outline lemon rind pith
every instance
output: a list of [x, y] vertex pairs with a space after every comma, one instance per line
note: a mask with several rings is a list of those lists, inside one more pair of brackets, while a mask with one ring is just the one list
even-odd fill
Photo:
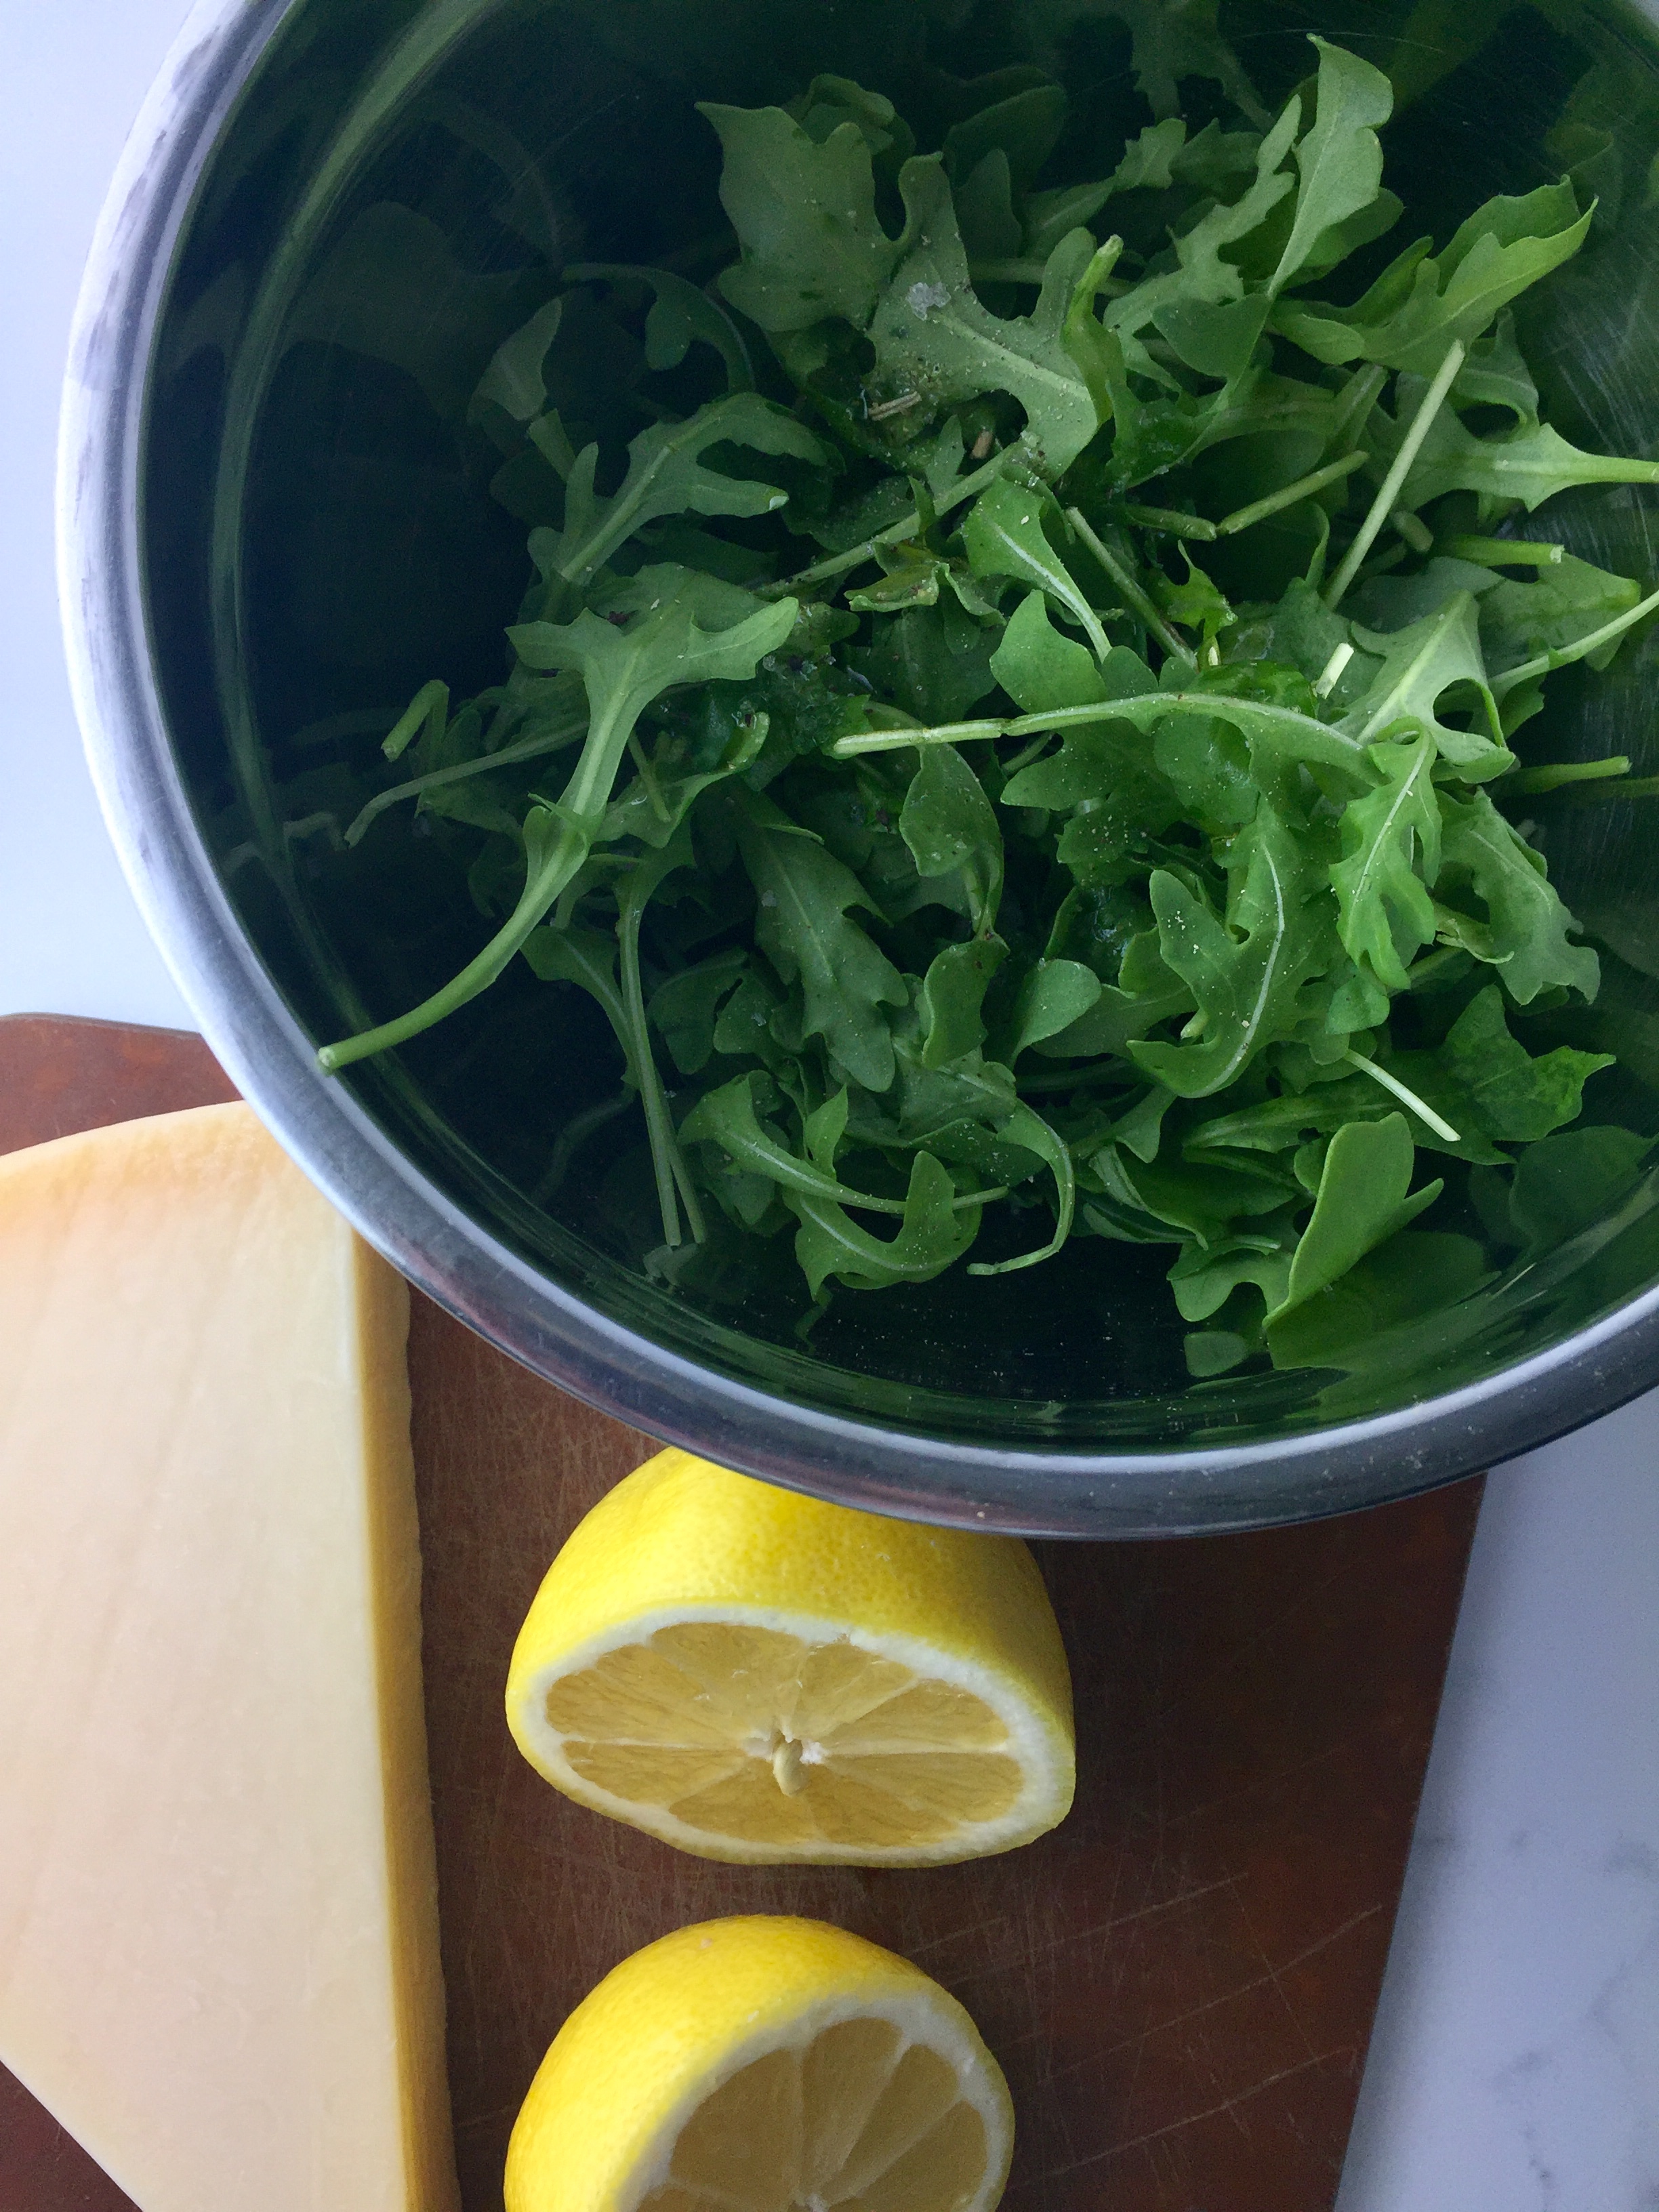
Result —
[[[730, 1863], [939, 1865], [954, 1863], [1017, 1848], [1054, 1828], [1071, 1808], [1074, 1778], [1073, 1753], [1061, 1716], [1050, 1717], [995, 1670], [921, 1638], [890, 1630], [872, 1633], [842, 1620], [765, 1606], [723, 1601], [708, 1606], [674, 1601], [610, 1626], [540, 1667], [514, 1670], [509, 1687], [508, 1722], [520, 1748], [544, 1778], [573, 1800], [700, 1857]], [[620, 1796], [577, 1773], [562, 1753], [565, 1738], [545, 1717], [548, 1695], [561, 1680], [592, 1668], [611, 1652], [647, 1643], [659, 1631], [688, 1624], [727, 1625], [796, 1637], [810, 1645], [845, 1642], [861, 1652], [908, 1667], [920, 1680], [933, 1679], [983, 1701], [1008, 1731], [1003, 1750], [1016, 1761], [1024, 1780], [1019, 1796], [1007, 1811], [992, 1820], [965, 1821], [946, 1838], [909, 1846], [854, 1842], [768, 1842], [727, 1836], [691, 1826], [665, 1808]]]

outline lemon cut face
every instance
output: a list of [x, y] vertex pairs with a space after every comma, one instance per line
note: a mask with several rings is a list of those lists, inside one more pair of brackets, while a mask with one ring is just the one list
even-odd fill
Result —
[[[983, 1694], [855, 1641], [830, 1623], [784, 1619], [769, 1627], [726, 1618], [676, 1619], [554, 1680], [543, 1698], [550, 1759], [607, 1810], [641, 1821], [688, 1848], [805, 1856], [995, 1849], [1027, 1793], [1027, 1762], [1041, 1756], [1041, 1743], [1018, 1744], [1018, 1715], [1000, 1713]], [[924, 1669], [939, 1665], [938, 1654], [911, 1652]]]
[[915, 1967], [863, 1940], [819, 1923], [759, 1915], [684, 1929], [623, 1962], [569, 2018], [543, 2063], [515, 2126], [506, 2174], [507, 2212], [989, 2212], [1001, 2197], [1012, 2149], [1012, 2112], [1003, 2076], [962, 2006]]
[[947, 2212], [987, 2202], [995, 2118], [963, 2094], [958, 2060], [909, 2037], [891, 2018], [867, 2017], [827, 2021], [800, 2046], [776, 2050], [747, 2063], [711, 2095], [682, 2130], [672, 2154], [667, 2179], [642, 2199], [641, 2212], [710, 2212], [711, 2204], [755, 2212]]
[[508, 1720], [531, 1763], [566, 1794], [698, 1855], [749, 1862], [942, 1863], [1009, 1848], [1052, 1827], [1070, 1805], [1073, 1773], [1068, 1680], [1054, 1619], [1029, 1553], [1010, 1540], [915, 1528], [782, 1492], [669, 1452], [613, 1492], [561, 1553], [520, 1637], [508, 1686]]

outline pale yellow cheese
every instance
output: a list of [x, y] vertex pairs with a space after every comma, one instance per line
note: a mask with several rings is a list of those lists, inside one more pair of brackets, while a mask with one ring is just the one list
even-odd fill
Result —
[[449, 2212], [457, 2202], [445, 2078], [434, 1853], [420, 1686], [419, 1559], [410, 1450], [405, 1288], [289, 1163], [246, 1107], [226, 1106], [125, 1124], [0, 1158], [0, 2056], [146, 2212]]

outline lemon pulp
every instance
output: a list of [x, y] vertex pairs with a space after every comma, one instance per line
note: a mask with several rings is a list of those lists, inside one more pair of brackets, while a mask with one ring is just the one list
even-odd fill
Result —
[[831, 1633], [763, 1628], [713, 1620], [680, 1621], [609, 1652], [548, 1690], [544, 1711], [574, 1774], [618, 1800], [662, 1806], [676, 1821], [711, 1836], [772, 1845], [934, 1844], [975, 1825], [999, 1822], [1021, 1796], [1023, 1778], [1006, 1723], [982, 1698]]
[[741, 2069], [705, 2102], [682, 2130], [672, 2154], [668, 2179], [643, 2199], [641, 2212], [708, 2212], [718, 2205], [758, 2212], [950, 2212], [972, 2199], [986, 2176], [989, 2145], [985, 2117], [962, 2096], [956, 2069], [927, 2045], [906, 2043], [899, 2027], [885, 2019], [842, 2021], [824, 2028], [801, 2049], [777, 2050]]

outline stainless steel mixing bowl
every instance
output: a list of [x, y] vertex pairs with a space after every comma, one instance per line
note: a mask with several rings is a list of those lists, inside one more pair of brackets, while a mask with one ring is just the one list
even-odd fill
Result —
[[[525, 974], [414, 1047], [333, 1081], [316, 1071], [314, 1044], [417, 998], [334, 854], [328, 772], [434, 672], [487, 682], [524, 571], [522, 532], [459, 467], [445, 427], [447, 331], [487, 294], [510, 329], [564, 260], [648, 258], [665, 222], [712, 192], [714, 149], [690, 102], [788, 98], [817, 70], [836, 70], [895, 93], [924, 64], [973, 74], [1055, 39], [1084, 43], [1103, 99], [1120, 98], [1127, 33], [1100, 0], [216, 0], [198, 9], [124, 160], [88, 276], [68, 386], [62, 479], [64, 593], [80, 709], [106, 810], [139, 899], [216, 1050], [283, 1143], [373, 1242], [436, 1299], [532, 1367], [624, 1419], [740, 1468], [883, 1511], [1034, 1532], [1123, 1536], [1241, 1527], [1331, 1512], [1405, 1494], [1538, 1443], [1659, 1381], [1659, 1200], [1652, 1178], [1552, 1261], [1371, 1350], [1362, 1366], [1189, 1381], [1157, 1255], [1091, 1241], [1035, 1273], [843, 1297], [808, 1340], [792, 1304], [757, 1278], [711, 1300], [655, 1280], [582, 1186], [538, 1204], [537, 1175], [557, 1131], [607, 1079], [580, 1012]], [[1223, 0], [1221, 22], [1269, 95], [1302, 76], [1312, 26], [1392, 68], [1402, 109], [1389, 134], [1390, 180], [1441, 234], [1483, 198], [1573, 171], [1601, 199], [1593, 240], [1530, 318], [1528, 342], [1562, 427], [1618, 452], [1650, 453], [1659, 441], [1659, 41], [1645, 16], [1575, 1], [1302, 9], [1289, 0]], [[1638, 1079], [1659, 1084], [1659, 868], [1641, 807], [1623, 804], [1553, 821], [1547, 849], [1569, 902], [1611, 950], [1600, 1018]], [[1644, 645], [1556, 706], [1555, 751], [1627, 751], [1641, 773], [1659, 769], [1653, 657]], [[1606, 491], [1557, 502], [1551, 530], [1603, 565], [1653, 578], [1652, 494]], [[364, 339], [351, 282], [350, 239], [363, 219], [407, 221], [410, 289], [398, 336]], [[433, 975], [477, 924], [403, 862], [369, 888], [429, 914]]]

